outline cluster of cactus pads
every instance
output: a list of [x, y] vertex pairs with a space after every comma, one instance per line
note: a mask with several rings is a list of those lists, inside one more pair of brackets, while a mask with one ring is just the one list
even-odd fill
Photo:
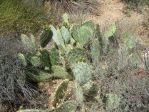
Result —
[[47, 80], [50, 78], [61, 78], [63, 79], [72, 77], [67, 73], [66, 69], [59, 65], [59, 53], [57, 49], [56, 48], [52, 48], [51, 51], [49, 51], [43, 47], [47, 47], [46, 46], [51, 39], [53, 34], [51, 30], [47, 30], [47, 28], [41, 35], [40, 44], [40, 48], [37, 48], [35, 40], [35, 37], [32, 35], [27, 36], [27, 35], [22, 34], [21, 36], [21, 40], [25, 48], [28, 49], [29, 52], [25, 53], [18, 53], [18, 58], [22, 63], [22, 64], [25, 68], [25, 72], [27, 77], [30, 81], [39, 82]]
[[[68, 19], [69, 19], [67, 14], [63, 14], [63, 24], [60, 28], [56, 28], [52, 25], [48, 28], [47, 28], [42, 32], [40, 40], [40, 46], [36, 45], [35, 37], [32, 35], [26, 35], [22, 34], [21, 39], [23, 44], [26, 49], [29, 49], [27, 53], [18, 53], [18, 58], [22, 63], [22, 64], [25, 68], [25, 72], [28, 80], [33, 81], [38, 83], [39, 82], [47, 80], [51, 78], [57, 78], [64, 79], [64, 81], [60, 84], [59, 85], [55, 91], [54, 96], [52, 103], [52, 104], [55, 109], [51, 111], [54, 112], [58, 112], [64, 110], [64, 112], [69, 112], [76, 107], [78, 103], [82, 103], [80, 102], [75, 102], [75, 106], [74, 107], [74, 102], [66, 102], [66, 104], [61, 103], [61, 100], [64, 98], [67, 88], [69, 81], [70, 80], [71, 80], [75, 81], [76, 85], [76, 95], [79, 93], [83, 97], [84, 86], [88, 88], [89, 89], [84, 91], [89, 91], [92, 87], [89, 82], [92, 80], [92, 66], [88, 60], [85, 47], [84, 46], [90, 42], [91, 38], [93, 38], [94, 34], [95, 27], [93, 23], [90, 21], [85, 22], [81, 24], [78, 24], [70, 25]], [[46, 45], [52, 40], [52, 38], [55, 44], [52, 49], [48, 50], [44, 47], [48, 46]], [[21, 112], [25, 112], [25, 109], [24, 111]]]
[[[34, 36], [30, 35], [31, 36], [22, 35], [21, 39], [22, 39], [23, 44], [26, 48], [30, 50], [28, 53], [18, 53], [18, 57], [22, 63], [22, 64], [26, 69], [26, 74], [28, 79], [35, 82], [39, 82], [47, 80], [51, 78], [57, 78], [64, 79], [62, 83], [58, 85], [57, 89], [56, 89], [52, 103], [53, 107], [55, 108], [52, 112], [57, 112], [64, 110], [64, 112], [74, 112], [70, 110], [75, 110], [76, 106], [82, 104], [88, 94], [96, 93], [98, 89], [95, 87], [97, 87], [93, 80], [93, 69], [95, 69], [94, 64], [99, 62], [103, 52], [108, 50], [110, 40], [113, 36], [116, 30], [116, 26], [114, 22], [102, 36], [100, 33], [99, 27], [94, 25], [94, 23], [90, 21], [87, 21], [80, 24], [70, 24], [68, 19], [69, 19], [67, 14], [63, 14], [63, 23], [61, 27], [56, 28], [51, 25], [42, 32], [40, 40], [40, 48], [36, 47]], [[74, 107], [74, 102], [66, 102], [66, 104], [61, 101], [64, 97], [67, 90], [67, 85], [68, 87], [69, 80], [73, 80], [75, 82], [76, 94], [76, 102]], [[48, 50], [45, 48], [52, 39], [54, 43], [53, 49]], [[110, 100], [111, 96], [110, 95], [106, 97], [109, 99], [107, 105], [111, 106], [114, 102]], [[70, 105], [71, 109], [67, 109], [70, 107], [65, 104]], [[94, 99], [96, 95], [94, 95], [93, 98]], [[86, 46], [89, 47], [90, 48], [86, 48]], [[49, 110], [46, 112], [51, 112]]]

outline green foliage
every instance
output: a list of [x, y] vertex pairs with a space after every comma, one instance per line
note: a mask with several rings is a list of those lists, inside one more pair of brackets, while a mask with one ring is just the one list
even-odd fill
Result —
[[31, 66], [37, 67], [41, 65], [41, 61], [40, 57], [35, 55], [36, 56], [32, 56], [29, 60], [29, 62], [33, 65]]
[[52, 38], [53, 34], [51, 30], [49, 29], [45, 29], [41, 35], [40, 42], [41, 47], [43, 47], [44, 48], [49, 42]]
[[107, 110], [111, 110], [117, 108], [120, 104], [121, 99], [120, 98], [118, 95], [109, 93], [110, 94], [106, 94], [105, 99], [104, 99], [106, 104], [106, 108]]
[[67, 26], [68, 28], [69, 24], [69, 18], [67, 13], [65, 13], [65, 15], [64, 13], [62, 17], [64, 26]]
[[74, 77], [76, 81], [79, 85], [83, 85], [88, 82], [88, 81], [92, 79], [92, 69], [91, 65], [88, 64], [83, 62], [81, 62], [79, 63], [74, 65], [72, 69]]
[[50, 54], [48, 50], [46, 49], [40, 49], [39, 51], [41, 54], [40, 58], [42, 61], [43, 66], [45, 67], [49, 67], [50, 68], [51, 67]]
[[33, 68], [34, 69], [26, 70], [25, 74], [26, 72], [27, 79], [31, 81], [39, 83], [37, 82], [40, 82], [45, 81], [51, 78], [52, 78], [52, 76], [49, 72], [41, 70], [40, 70]]
[[32, 35], [28, 36], [24, 34], [21, 35], [21, 40], [25, 48], [29, 50], [34, 50], [36, 48], [35, 41], [35, 37]]
[[30, 53], [24, 54], [26, 61], [27, 65], [26, 66], [26, 74], [28, 78], [29, 76], [29, 79], [35, 82], [38, 82], [46, 80], [52, 77], [51, 73], [50, 75], [51, 67], [49, 53], [46, 49], [41, 49], [43, 50], [40, 50], [34, 53]]
[[125, 32], [124, 34], [123, 32], [122, 39], [122, 44], [120, 44], [120, 46], [118, 50], [118, 70], [121, 70], [129, 64], [131, 64], [131, 66], [136, 66], [140, 64], [141, 64], [141, 60], [139, 54], [135, 53], [137, 52], [132, 50], [133, 49], [135, 49], [137, 41], [131, 33], [127, 32]]
[[134, 53], [133, 53], [129, 56], [129, 60], [132, 66], [137, 66], [141, 65], [142, 61], [139, 55], [140, 54]]
[[79, 44], [83, 46], [84, 44], [88, 43], [91, 38], [93, 37], [94, 31], [93, 24], [90, 22], [85, 23], [87, 22], [83, 23], [82, 25], [74, 25], [71, 31], [72, 33], [72, 35], [75, 41], [79, 43]]
[[53, 47], [50, 51], [50, 59], [51, 65], [57, 65], [59, 62], [59, 53], [58, 49], [54, 48]]
[[[81, 25], [84, 26], [91, 28], [92, 30], [95, 30], [95, 23], [94, 25], [93, 21], [89, 20], [90, 21], [86, 21]], [[93, 32], [94, 32], [95, 31], [93, 31]]]
[[49, 51], [45, 49], [38, 49], [35, 51], [32, 50], [36, 49], [35, 39], [33, 35], [32, 35], [29, 37], [23, 34], [21, 37], [22, 42], [25, 47], [31, 51], [25, 54], [18, 53], [20, 54], [18, 54], [18, 58], [19, 58], [23, 65], [25, 65], [26, 69], [25, 69], [26, 71], [25, 72], [29, 80], [31, 80], [35, 82], [38, 82], [43, 81], [48, 79], [53, 76], [50, 75], [51, 67], [50, 59], [49, 52]]
[[60, 66], [56, 65], [54, 66], [52, 66], [53, 76], [53, 77], [57, 78], [68, 79], [72, 79], [72, 76], [65, 70], [66, 69]]
[[[65, 25], [57, 29], [52, 26], [51, 25], [51, 29], [53, 32], [53, 39], [57, 46], [58, 46], [58, 50], [60, 54], [60, 58], [61, 56], [64, 60], [64, 67], [66, 63], [67, 64], [69, 64], [65, 66], [70, 69], [70, 72], [72, 72], [74, 80], [76, 84], [76, 96], [77, 104], [81, 104], [83, 106], [82, 104], [84, 100], [84, 92], [88, 91], [88, 93], [93, 92], [94, 84], [90, 83], [87, 82], [90, 82], [92, 79], [92, 65], [87, 63], [88, 61], [88, 59], [85, 50], [86, 50], [83, 46], [89, 42], [94, 36], [95, 25], [90, 21], [84, 22], [84, 23], [80, 25], [81, 24], [74, 25], [70, 25], [68, 19], [69, 19], [65, 14], [65, 19], [67, 19], [62, 21], [64, 22], [63, 25]], [[55, 75], [59, 77], [64, 76], [63, 74], [68, 74], [62, 67], [58, 66], [52, 66], [52, 69]], [[87, 87], [84, 91], [82, 86], [86, 84], [87, 83], [89, 83], [86, 85]], [[72, 79], [72, 77], [70, 78], [71, 75], [70, 74], [65, 77], [66, 78], [67, 76], [67, 79]], [[54, 71], [54, 67], [56, 67], [55, 69]], [[98, 44], [97, 42], [96, 46]], [[59, 31], [60, 28], [60, 33]], [[97, 50], [96, 47], [95, 49]], [[95, 50], [94, 52], [96, 52]], [[95, 53], [94, 55], [96, 55]], [[61, 49], [62, 48], [64, 49]]]
[[[126, 32], [121, 39], [119, 39], [120, 43], [114, 43], [118, 41], [114, 35], [116, 31], [116, 24], [114, 23], [111, 24], [108, 29], [102, 36], [100, 32], [99, 26], [97, 26], [95, 31], [95, 25], [90, 21], [85, 22], [81, 24], [70, 25], [68, 19], [67, 15], [63, 15], [63, 26], [56, 28], [51, 25], [46, 35], [45, 31], [41, 37], [41, 47], [45, 47], [49, 42], [51, 38], [54, 40], [55, 46], [49, 51], [43, 48], [37, 49], [35, 53], [21, 54], [17, 54], [23, 65], [27, 67], [27, 71], [26, 72], [29, 79], [35, 82], [38, 82], [47, 80], [50, 78], [60, 78], [65, 80], [58, 86], [55, 92], [54, 96], [53, 105], [55, 108], [52, 112], [58, 112], [62, 111], [67, 112], [73, 112], [76, 108], [76, 104], [79, 105], [84, 106], [84, 101], [90, 100], [95, 100], [95, 99], [101, 103], [104, 103], [107, 111], [115, 109], [119, 107], [121, 99], [117, 94], [104, 94], [95, 98], [98, 90], [96, 85], [93, 79], [93, 74], [102, 80], [101, 74], [106, 76], [104, 78], [107, 76], [113, 77], [114, 73], [118, 73], [129, 64], [130, 67], [140, 64], [139, 56], [132, 51], [136, 46], [136, 41], [132, 35]], [[75, 92], [77, 104], [67, 102], [59, 106], [58, 105], [62, 103], [62, 100], [64, 100], [65, 92], [68, 86], [69, 80], [73, 80], [75, 84], [75, 88], [76, 92]], [[29, 46], [30, 45], [24, 44], [28, 46], [28, 48], [34, 48]], [[30, 42], [28, 38], [27, 43]], [[113, 45], [117, 44], [116, 47]], [[100, 100], [96, 99], [99, 97]], [[102, 100], [102, 95], [104, 97]]]
[[116, 25], [117, 24], [113, 23], [108, 27], [108, 30], [104, 33], [104, 37], [107, 38], [111, 37], [112, 36], [113, 36], [116, 31]]
[[20, 109], [16, 112], [75, 112], [75, 111], [77, 107], [76, 102], [72, 100], [71, 101], [67, 101], [62, 104], [56, 108], [54, 109], [48, 109], [44, 110], [38, 109]]
[[126, 45], [128, 49], [134, 48], [136, 45], [136, 40], [131, 33], [127, 32], [126, 32], [124, 33], [123, 34], [123, 41], [125, 45]]
[[92, 60], [94, 64], [99, 62], [99, 61], [101, 57], [100, 54], [101, 56], [101, 51], [100, 50], [101, 48], [100, 43], [98, 38], [96, 38], [92, 40], [91, 53]]
[[79, 62], [86, 62], [87, 61], [87, 57], [85, 55], [85, 51], [83, 49], [77, 48], [73, 48], [75, 49], [70, 50], [70, 52], [69, 52], [67, 57], [69, 57], [67, 59], [70, 65], [73, 65]]
[[24, 55], [25, 54], [19, 53], [18, 54], [18, 58], [21, 62], [23, 65], [23, 66], [27, 66], [27, 61]]
[[77, 107], [76, 102], [74, 101], [66, 101], [66, 102], [62, 104], [57, 108], [52, 112], [75, 112]]
[[65, 90], [66, 92], [69, 81], [68, 79], [65, 79], [57, 88], [54, 95], [54, 99], [52, 103], [54, 107], [58, 107], [57, 106], [61, 101], [65, 95]]
[[121, 46], [118, 50], [118, 70], [120, 70], [124, 68], [128, 63], [129, 53], [128, 49], [124, 46]]
[[79, 104], [83, 105], [84, 98], [83, 91], [82, 87], [79, 85], [80, 84], [76, 82], [75, 85], [75, 89], [76, 89], [75, 91], [75, 95], [77, 103], [77, 104], [81, 105]]
[[82, 86], [82, 90], [84, 95], [95, 97], [97, 93], [98, 89], [97, 86], [94, 81], [91, 80], [89, 81], [85, 84]]
[[63, 67], [56, 65], [54, 67], [53, 65], [50, 72], [49, 69], [49, 68], [46, 70], [41, 69], [37, 68], [31, 68], [28, 70], [26, 70], [26, 74], [28, 79], [35, 82], [40, 82], [50, 79], [55, 78], [68, 79], [72, 79], [72, 77]]
[[[102, 45], [103, 45], [103, 50], [104, 52], [107, 52], [109, 49], [108, 48], [110, 43], [110, 39], [112, 39], [113, 36], [113, 37], [116, 31], [116, 24], [115, 23], [112, 23], [108, 28], [107, 31], [105, 31], [104, 35], [103, 35], [103, 37], [102, 37], [102, 43], [103, 43]], [[110, 49], [111, 49], [111, 48]]]
[[64, 26], [62, 26], [60, 30], [63, 38], [66, 44], [69, 43], [69, 42], [71, 38], [71, 34], [68, 29]]
[[50, 27], [53, 33], [53, 37], [52, 37], [54, 41], [57, 45], [58, 46], [65, 48], [64, 40], [60, 31], [60, 29], [56, 29], [55, 27], [51, 25]]
[[16, 112], [54, 112], [52, 111], [43, 110], [37, 109], [20, 109]]
[[103, 42], [103, 36], [101, 34], [99, 25], [96, 25], [96, 27], [94, 37], [91, 42], [92, 42], [91, 45], [91, 58], [93, 62], [94, 65], [99, 67], [99, 63], [101, 58], [102, 58], [103, 52], [103, 46], [104, 42], [103, 44], [104, 40]]

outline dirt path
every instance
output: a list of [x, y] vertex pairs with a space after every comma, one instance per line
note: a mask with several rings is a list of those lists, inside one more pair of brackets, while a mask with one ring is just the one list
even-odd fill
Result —
[[[120, 1], [122, 0], [102, 0], [104, 1], [99, 0], [99, 1], [101, 4], [99, 10], [100, 10], [99, 13], [100, 16], [90, 15], [89, 18], [93, 20], [93, 21], [101, 26], [101, 31], [104, 31], [105, 28], [114, 21], [117, 23], [118, 27], [118, 32], [122, 33], [123, 32], [131, 32], [135, 34], [137, 34], [135, 35], [143, 40], [147, 41], [149, 40], [147, 39], [149, 35], [148, 34], [149, 31], [148, 30], [144, 25], [145, 22], [145, 25], [148, 21], [146, 20], [148, 19], [147, 17], [149, 14], [149, 10], [146, 8], [143, 9], [142, 13], [140, 13], [133, 11], [127, 12], [130, 13], [130, 17], [123, 13], [125, 6], [125, 4]], [[143, 42], [145, 41], [141, 41]]]

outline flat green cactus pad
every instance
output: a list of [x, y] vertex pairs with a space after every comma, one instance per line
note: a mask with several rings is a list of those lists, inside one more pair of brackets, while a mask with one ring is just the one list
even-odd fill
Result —
[[53, 99], [52, 104], [54, 107], [58, 107], [57, 106], [61, 101], [64, 96], [65, 96], [65, 92], [67, 89], [67, 88], [69, 81], [68, 79], [65, 79], [57, 88], [54, 95], [54, 101]]

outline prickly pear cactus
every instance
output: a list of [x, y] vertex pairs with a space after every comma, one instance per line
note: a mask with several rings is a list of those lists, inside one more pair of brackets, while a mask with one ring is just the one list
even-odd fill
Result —
[[58, 105], [61, 101], [65, 95], [65, 90], [66, 92], [69, 81], [68, 79], [65, 79], [57, 88], [54, 95], [54, 100], [52, 101], [52, 105], [55, 107], [59, 106]]
[[33, 68], [29, 70], [26, 71], [27, 76], [29, 79], [30, 80], [36, 82], [40, 82], [53, 78], [68, 79], [72, 79], [72, 77], [63, 67], [56, 65], [51, 67], [52, 71], [52, 72], [47, 71], [49, 70], [42, 70], [37, 68]]
[[[26, 56], [25, 57], [27, 63], [27, 67], [31, 66], [34, 67], [39, 67], [42, 63], [41, 64], [40, 54], [41, 56], [40, 52], [34, 52], [32, 53], [30, 52], [22, 55]], [[20, 54], [20, 53], [19, 52], [19, 54]]]
[[85, 22], [84, 24], [80, 25], [74, 25], [71, 31], [72, 33], [72, 35], [75, 41], [81, 44], [82, 46], [88, 42], [89, 42], [89, 40], [93, 37], [94, 31], [93, 24], [92, 24], [89, 22]]
[[131, 49], [135, 47], [137, 42], [137, 40], [138, 39], [134, 38], [134, 35], [128, 32], [126, 32], [122, 34], [123, 38], [122, 39], [125, 46], [126, 44], [127, 48], [127, 49]]
[[68, 27], [70, 25], [69, 22], [69, 17], [67, 13], [64, 13], [62, 17], [64, 26]]
[[52, 111], [48, 111], [36, 109], [20, 109], [16, 112], [54, 112]]
[[51, 25], [50, 27], [53, 33], [52, 39], [53, 39], [57, 46], [61, 47], [65, 49], [65, 43], [60, 30], [59, 28], [56, 29], [55, 27]]
[[78, 84], [83, 85], [88, 82], [88, 81], [92, 79], [92, 68], [89, 64], [82, 62], [79, 63], [74, 65], [72, 69], [73, 73], [75, 79]]
[[29, 61], [30, 61], [31, 64], [35, 67], [37, 67], [41, 65], [41, 61], [40, 57], [35, 55], [35, 56], [30, 57]]
[[48, 67], [50, 68], [51, 66], [50, 58], [50, 54], [48, 50], [46, 49], [42, 49], [40, 50], [41, 56], [41, 58], [43, 66]]
[[44, 110], [38, 109], [20, 109], [16, 112], [75, 112], [77, 107], [76, 102], [72, 100], [71, 101], [67, 101], [62, 104], [55, 109], [48, 109]]
[[50, 59], [51, 65], [57, 65], [59, 61], [59, 53], [57, 49], [56, 48], [52, 48], [50, 51]]
[[56, 108], [54, 109], [38, 110], [40, 109], [28, 109], [22, 110], [24, 109], [16, 111], [19, 112], [76, 112], [77, 105], [75, 101], [71, 100], [73, 101], [67, 101], [62, 104]]
[[75, 98], [77, 102], [78, 105], [82, 105], [84, 100], [84, 97], [82, 87], [77, 83], [75, 83], [75, 90], [76, 88], [75, 93]]
[[92, 41], [91, 52], [92, 60], [94, 64], [98, 63], [100, 58], [101, 58], [100, 55], [101, 55], [100, 52], [100, 47], [101, 49], [100, 44], [98, 39], [93, 39]]
[[73, 101], [67, 101], [59, 106], [59, 107], [54, 110], [53, 112], [75, 112], [77, 107], [77, 106], [76, 102], [72, 100]]
[[121, 100], [119, 96], [118, 95], [109, 93], [108, 95], [107, 93], [104, 99], [105, 100], [106, 108], [107, 110], [111, 110], [117, 108], [119, 105]]
[[69, 43], [69, 42], [71, 38], [71, 34], [69, 30], [64, 26], [62, 26], [60, 30], [63, 38], [66, 44]]
[[84, 21], [83, 26], [85, 26], [89, 27], [94, 30], [95, 28], [95, 24], [90, 20], [85, 22]]
[[68, 54], [68, 61], [70, 65], [77, 64], [75, 63], [82, 62], [86, 62], [87, 58], [85, 55], [85, 53], [83, 49], [77, 48], [75, 48], [71, 50], [70, 51]]
[[21, 53], [18, 54], [18, 59], [20, 60], [23, 65], [23, 66], [27, 66], [27, 61], [25, 55]]
[[36, 83], [41, 82], [47, 80], [53, 77], [52, 76], [49, 72], [48, 74], [48, 72], [35, 69], [28, 71], [26, 71], [26, 73], [28, 80], [30, 80], [34, 82], [38, 82]]
[[117, 27], [116, 29], [116, 25], [114, 21], [111, 25], [110, 23], [110, 25], [105, 33], [104, 32], [104, 37], [108, 39], [109, 37], [113, 36], [116, 31]]
[[72, 76], [67, 72], [65, 68], [61, 67], [62, 66], [54, 65], [56, 66], [52, 66], [53, 76], [53, 77], [57, 78], [68, 79], [72, 79]]
[[82, 88], [84, 95], [91, 96], [89, 95], [94, 96], [95, 96], [98, 90], [97, 85], [94, 83], [96, 82], [94, 82], [90, 80], [91, 81], [89, 81], [85, 84], [82, 86]]
[[28, 36], [24, 34], [21, 35], [21, 40], [24, 46], [27, 50], [35, 50], [36, 46], [35, 41], [35, 37], [32, 35]]
[[53, 34], [51, 30], [50, 31], [50, 27], [49, 29], [45, 29], [41, 35], [40, 39], [40, 43], [41, 47], [46, 47], [46, 46], [52, 38]]

